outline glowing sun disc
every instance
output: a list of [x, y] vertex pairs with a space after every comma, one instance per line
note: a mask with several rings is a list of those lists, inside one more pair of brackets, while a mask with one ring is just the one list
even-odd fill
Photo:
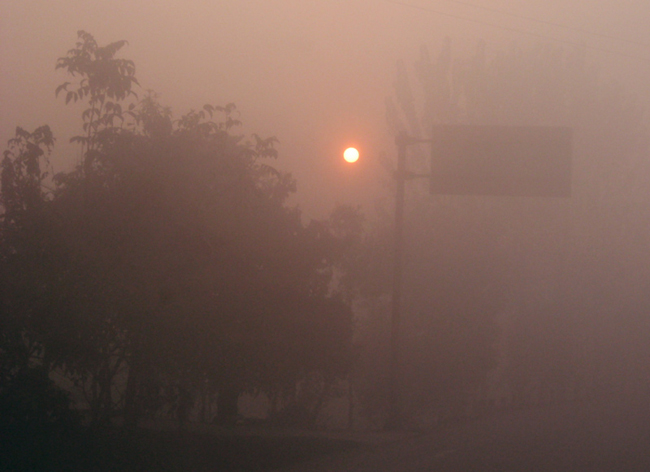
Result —
[[345, 149], [343, 156], [344, 158], [347, 162], [352, 163], [356, 162], [359, 158], [359, 151], [356, 149], [352, 147]]

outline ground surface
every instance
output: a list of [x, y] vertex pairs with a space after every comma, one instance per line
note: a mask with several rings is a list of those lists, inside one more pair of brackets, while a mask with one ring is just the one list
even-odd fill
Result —
[[229, 472], [240, 471], [316, 472], [517, 471], [581, 472], [614, 471], [650, 471], [650, 401], [634, 403], [584, 404], [547, 407], [494, 414], [480, 419], [427, 432], [335, 432], [323, 433], [261, 428], [239, 428], [225, 430], [209, 425], [193, 425], [181, 435], [173, 428], [141, 429], [136, 434], [126, 435], [118, 430], [100, 432], [82, 431], [65, 440], [54, 438], [48, 448], [23, 450], [11, 462], [2, 457], [0, 470], [15, 471], [180, 471], [194, 472], [209, 471]]
[[400, 439], [377, 444], [367, 443], [359, 448], [301, 463], [280, 469], [284, 472], [311, 471], [362, 472], [404, 472], [427, 471], [435, 472], [464, 471], [547, 471], [551, 472], [650, 471], [650, 415], [646, 404], [591, 404], [541, 408], [494, 415], [472, 422], [413, 437], [393, 438]]
[[283, 432], [272, 434], [263, 434], [240, 432], [236, 434], [213, 431], [190, 431], [180, 434], [176, 431], [155, 431], [142, 429], [132, 433], [125, 433], [120, 430], [98, 431], [82, 430], [64, 437], [51, 437], [35, 443], [32, 438], [23, 438], [18, 441], [9, 440], [0, 445], [0, 472], [111, 471], [119, 472], [144, 471], [161, 472], [223, 472], [266, 471], [305, 461], [312, 458], [347, 450], [359, 446], [353, 441]]

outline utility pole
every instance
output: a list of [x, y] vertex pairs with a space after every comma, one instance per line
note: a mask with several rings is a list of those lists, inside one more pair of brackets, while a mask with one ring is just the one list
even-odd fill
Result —
[[405, 135], [401, 134], [396, 137], [396, 144], [398, 149], [397, 162], [397, 169], [394, 176], [396, 180], [395, 215], [395, 220], [393, 248], [393, 270], [391, 310], [391, 326], [390, 349], [388, 416], [385, 426], [385, 430], [394, 430], [402, 428], [401, 401], [399, 392], [400, 384], [398, 377], [400, 354], [399, 344], [401, 317], [401, 297], [402, 291], [404, 208], [406, 173], [406, 152], [407, 140]]
[[407, 147], [412, 144], [423, 143], [431, 143], [430, 139], [413, 138], [401, 132], [396, 138], [395, 142], [397, 146], [397, 169], [394, 175], [396, 182], [395, 207], [395, 218], [393, 256], [393, 279], [391, 309], [391, 327], [390, 350], [389, 383], [388, 414], [384, 430], [397, 430], [403, 428], [401, 385], [399, 372], [401, 359], [400, 350], [401, 310], [403, 262], [404, 243], [403, 245], [405, 187], [406, 181], [416, 178], [429, 178], [430, 174], [415, 174], [407, 171], [406, 160]]

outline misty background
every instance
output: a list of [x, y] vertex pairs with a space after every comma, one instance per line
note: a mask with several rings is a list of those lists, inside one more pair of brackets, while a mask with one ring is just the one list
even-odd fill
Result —
[[[573, 183], [571, 199], [430, 195], [425, 181], [408, 181], [406, 200], [402, 354], [400, 393], [408, 426], [426, 428], [449, 420], [522, 407], [586, 401], [646, 402], [650, 387], [650, 161], [647, 104], [650, 40], [650, 7], [646, 2], [561, 1], [272, 1], [160, 2], [153, 6], [137, 2], [10, 1], [0, 4], [1, 38], [0, 140], [8, 142], [18, 125], [29, 131], [48, 123], [57, 141], [49, 162], [54, 173], [67, 172], [52, 194], [39, 190], [39, 199], [68, 218], [42, 255], [40, 234], [17, 216], [24, 210], [47, 228], [51, 221], [4, 193], [6, 243], [3, 289], [21, 341], [32, 312], [42, 315], [33, 342], [54, 352], [53, 370], [83, 390], [94, 391], [93, 420], [111, 423], [114, 413], [128, 421], [129, 400], [135, 421], [161, 417], [210, 422], [235, 423], [240, 416], [272, 419], [311, 428], [379, 429], [386, 420], [388, 381], [395, 143], [398, 131], [425, 138], [434, 124], [565, 126], [573, 128]], [[71, 77], [54, 65], [76, 42], [78, 30], [88, 31], [100, 46], [127, 39], [115, 56], [134, 60], [141, 102], [130, 109], [141, 119], [118, 145], [97, 133], [97, 149], [68, 143], [81, 129], [84, 100], [66, 105], [53, 91]], [[50, 312], [27, 295], [38, 288], [62, 306], [63, 319], [83, 341], [117, 353], [121, 367], [104, 350], [93, 357], [67, 351], [56, 361], [61, 344], [46, 345]], [[98, 149], [108, 156], [97, 175], [119, 177], [92, 188], [91, 170], [76, 166]], [[430, 173], [429, 149], [423, 145], [409, 148], [409, 170]], [[223, 119], [204, 136], [196, 132], [213, 111]], [[341, 152], [351, 145], [361, 150], [358, 164], [345, 164]], [[251, 145], [237, 139], [255, 133], [263, 138]], [[198, 159], [207, 148], [220, 158], [213, 161]], [[37, 180], [25, 166], [26, 189]], [[201, 108], [207, 103], [237, 108]], [[147, 371], [139, 355], [156, 367]], [[230, 128], [230, 117], [244, 124]]]
[[[17, 124], [29, 129], [48, 122], [59, 139], [53, 164], [58, 172], [69, 166], [66, 140], [78, 126], [78, 107], [61, 108], [52, 92], [64, 79], [62, 72], [53, 73], [55, 59], [72, 44], [79, 28], [91, 32], [101, 44], [123, 39], [129, 41], [128, 56], [137, 64], [137, 73], [145, 89], [154, 89], [177, 114], [205, 103], [236, 103], [246, 128], [264, 136], [275, 135], [280, 141], [280, 167], [294, 173], [300, 186], [296, 198], [302, 209], [317, 218], [327, 214], [336, 202], [371, 207], [386, 173], [377, 163], [381, 153], [394, 157], [394, 142], [386, 123], [384, 99], [392, 94], [396, 60], [403, 60], [410, 70], [423, 43], [437, 51], [446, 36], [452, 39], [455, 58], [471, 54], [479, 41], [485, 41], [488, 56], [515, 45], [522, 48], [544, 42], [570, 50], [583, 44], [604, 80], [618, 80], [640, 98], [647, 97], [648, 55], [650, 8], [643, 0], [612, 3], [605, 1], [479, 1], [475, 2], [429, 1], [395, 2], [380, 0], [327, 1], [247, 0], [233, 2], [167, 1], [155, 4], [121, 1], [4, 1], [0, 7], [1, 60], [0, 85], [0, 141], [6, 143]], [[357, 166], [346, 166], [339, 156], [352, 143], [359, 147], [363, 156]], [[563, 29], [540, 21], [568, 26]]]

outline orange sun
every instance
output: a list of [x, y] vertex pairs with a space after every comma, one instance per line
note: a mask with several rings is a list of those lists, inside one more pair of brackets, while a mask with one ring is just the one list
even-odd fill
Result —
[[350, 147], [345, 150], [343, 154], [345, 161], [352, 163], [356, 162], [359, 158], [359, 151], [355, 148], [354, 147]]

